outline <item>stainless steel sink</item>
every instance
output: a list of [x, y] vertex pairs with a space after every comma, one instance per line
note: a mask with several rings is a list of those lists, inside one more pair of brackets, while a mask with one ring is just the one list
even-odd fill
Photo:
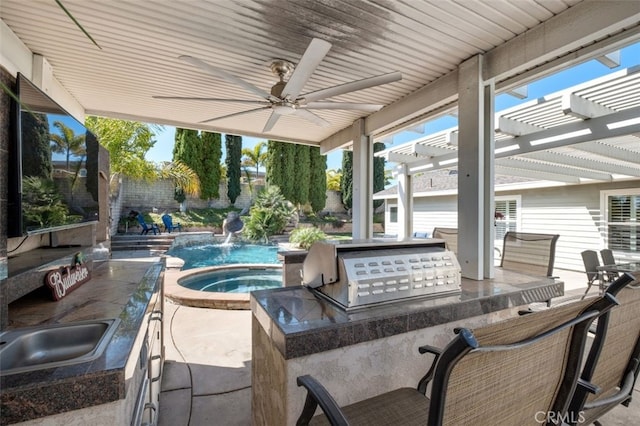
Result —
[[99, 357], [107, 346], [120, 321], [119, 319], [103, 319], [25, 328], [10, 330], [0, 334], [0, 375], [5, 375], [90, 361]]

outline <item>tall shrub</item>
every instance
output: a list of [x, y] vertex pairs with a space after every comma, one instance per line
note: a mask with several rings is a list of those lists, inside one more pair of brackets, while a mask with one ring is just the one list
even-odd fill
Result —
[[240, 136], [230, 135], [226, 134], [225, 139], [226, 157], [225, 162], [227, 170], [227, 195], [231, 203], [233, 204], [241, 193], [241, 168], [242, 146], [242, 139]]
[[342, 174], [341, 178], [340, 187], [342, 195], [342, 202], [346, 210], [350, 210], [352, 207], [352, 198], [353, 196], [352, 191], [353, 169], [353, 153], [348, 150], [343, 150], [342, 167]]
[[203, 176], [199, 176], [201, 184], [201, 198], [206, 199], [219, 198], [219, 186], [221, 174], [220, 163], [222, 155], [221, 142], [221, 136], [219, 133], [205, 132], [201, 132], [201, 138], [202, 146]]
[[[379, 192], [384, 189], [385, 185], [385, 166], [386, 160], [382, 157], [374, 157], [373, 162], [373, 193]], [[385, 149], [384, 143], [376, 142], [373, 146], [374, 153]], [[373, 205], [374, 209], [379, 207], [383, 204], [384, 200], [374, 200]]]
[[309, 202], [314, 213], [321, 211], [325, 207], [326, 203], [327, 180], [326, 177], [326, 156], [320, 154], [320, 147], [310, 147], [309, 151], [310, 155], [310, 175], [309, 198]]
[[295, 152], [294, 170], [293, 168], [294, 175], [292, 179], [295, 183], [292, 188], [292, 197], [290, 199], [294, 204], [303, 205], [309, 201], [309, 196], [311, 172], [310, 167], [310, 155], [309, 146], [305, 145], [293, 145]]

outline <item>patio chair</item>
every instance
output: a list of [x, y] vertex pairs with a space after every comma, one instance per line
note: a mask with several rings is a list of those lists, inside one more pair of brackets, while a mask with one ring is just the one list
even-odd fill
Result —
[[173, 224], [172, 217], [168, 214], [166, 213], [161, 217], [166, 231], [170, 233], [175, 229], [177, 229], [180, 233], [181, 231], [181, 224], [179, 223]]
[[559, 237], [559, 234], [550, 234], [519, 232], [508, 231], [504, 237], [502, 255], [500, 266], [501, 268], [529, 274], [551, 277], [553, 274], [556, 244]]
[[[600, 255], [602, 259], [604, 265], [615, 265], [616, 263], [615, 258], [611, 249], [600, 249]], [[612, 271], [605, 271], [605, 278], [607, 282], [611, 282], [615, 280], [619, 277], [619, 273]]]
[[432, 238], [440, 239], [444, 240], [446, 249], [452, 252], [457, 256], [458, 238], [458, 228], [449, 228], [435, 227], [432, 234]]
[[140, 212], [136, 217], [138, 221], [142, 228], [141, 235], [146, 235], [150, 231], [152, 231], [154, 235], [161, 232], [158, 226], [154, 223], [150, 224], [150, 225], [145, 222], [143, 215]]
[[601, 290], [602, 286], [599, 273], [597, 269], [600, 265], [598, 257], [597, 252], [593, 250], [586, 250], [581, 253], [588, 281], [587, 284], [587, 288], [582, 298], [586, 297], [586, 296], [595, 282], [598, 281], [599, 287]]
[[607, 288], [606, 293], [615, 296], [619, 304], [598, 319], [595, 335], [569, 409], [569, 420], [573, 416], [574, 423], [587, 424], [594, 423], [598, 425], [597, 419], [620, 404], [629, 406], [635, 382], [638, 378], [640, 362], [640, 295], [640, 284], [631, 274], [624, 274]]
[[[455, 338], [442, 351], [428, 346], [420, 347], [420, 353], [434, 353], [436, 357], [428, 372], [418, 383], [417, 388], [400, 388], [341, 408], [319, 381], [308, 375], [297, 377], [297, 385], [306, 387], [307, 393], [304, 408], [296, 424], [364, 425], [368, 426], [379, 425], [530, 425], [548, 424], [567, 413], [567, 407], [577, 381], [588, 329], [594, 318], [615, 305], [615, 298], [602, 298], [583, 300], [478, 328], [474, 330], [459, 329]], [[426, 390], [431, 381], [431, 395], [426, 397]], [[318, 404], [323, 412], [314, 417]], [[547, 413], [554, 413], [547, 418]]]

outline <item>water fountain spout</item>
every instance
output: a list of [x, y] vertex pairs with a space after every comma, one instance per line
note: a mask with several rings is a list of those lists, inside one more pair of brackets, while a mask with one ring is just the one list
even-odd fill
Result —
[[244, 228], [244, 224], [236, 212], [229, 212], [226, 219], [223, 222], [223, 233], [227, 236], [225, 240], [224, 245], [230, 244], [232, 238]]

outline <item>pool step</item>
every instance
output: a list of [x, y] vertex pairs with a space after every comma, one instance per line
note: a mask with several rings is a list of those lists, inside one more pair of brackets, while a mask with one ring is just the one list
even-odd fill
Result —
[[176, 235], [167, 234], [153, 235], [116, 235], [111, 238], [111, 250], [114, 251], [139, 250], [148, 250], [162, 253], [167, 251], [171, 246]]

